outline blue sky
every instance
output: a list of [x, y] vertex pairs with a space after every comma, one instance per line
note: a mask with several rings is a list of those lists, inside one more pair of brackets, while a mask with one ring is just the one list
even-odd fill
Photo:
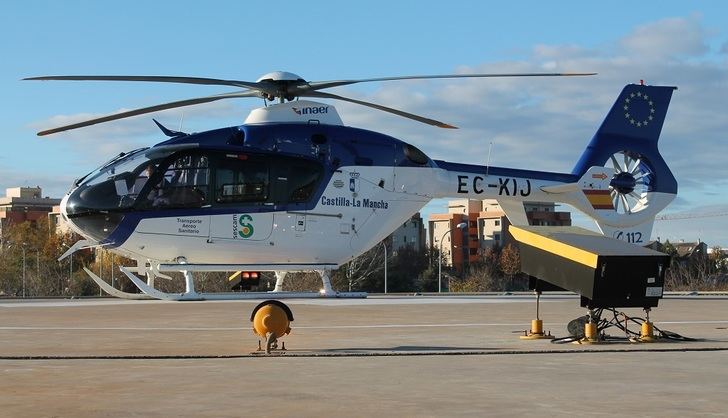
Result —
[[[728, 166], [722, 153], [728, 132], [728, 7], [722, 2], [540, 2], [334, 2], [146, 1], [107, 2], [70, 0], [9, 2], [0, 16], [0, 79], [1, 105], [0, 188], [40, 184], [48, 195], [59, 197], [74, 180], [118, 152], [162, 140], [149, 115], [44, 138], [35, 137], [35, 132], [64, 122], [169, 101], [231, 91], [225, 87], [116, 83], [19, 81], [28, 76], [74, 74], [178, 75], [253, 80], [272, 70], [288, 70], [312, 80], [476, 71], [596, 71], [600, 76], [577, 80], [485, 80], [385, 83], [340, 88], [334, 92], [398, 108], [455, 124], [463, 129], [447, 132], [348, 104], [336, 104], [346, 124], [386, 132], [414, 144], [434, 158], [482, 164], [487, 157], [489, 142], [493, 142], [492, 164], [555, 171], [569, 171], [623, 85], [644, 78], [648, 83], [678, 85], [659, 146], [680, 183], [679, 198], [664, 212], [684, 215], [728, 212]], [[258, 100], [245, 99], [159, 113], [154, 117], [174, 128], [195, 131], [240, 124], [251, 109], [262, 104]], [[698, 239], [728, 247], [728, 216], [657, 222], [655, 233], [663, 239]], [[443, 201], [427, 207], [427, 212], [444, 210]]]

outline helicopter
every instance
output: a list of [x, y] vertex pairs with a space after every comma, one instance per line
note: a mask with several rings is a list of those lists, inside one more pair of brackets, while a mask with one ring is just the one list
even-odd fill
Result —
[[[243, 90], [135, 109], [39, 132], [41, 136], [163, 110], [233, 98], [264, 98], [266, 106], [253, 110], [241, 125], [190, 134], [169, 129], [153, 120], [168, 139], [153, 146], [122, 153], [75, 181], [61, 203], [61, 215], [81, 238], [60, 259], [82, 248], [101, 247], [135, 261], [136, 265], [119, 268], [143, 293], [122, 293], [87, 269], [86, 272], [109, 294], [123, 298], [153, 298], [171, 300], [235, 299], [246, 296], [233, 293], [206, 294], [195, 291], [194, 272], [271, 271], [277, 275], [276, 291], [280, 289], [287, 272], [316, 271], [323, 281], [322, 296], [361, 296], [336, 293], [330, 284], [329, 272], [373, 247], [434, 198], [496, 198], [512, 225], [529, 225], [523, 203], [531, 201], [567, 203], [593, 219], [604, 235], [638, 245], [647, 244], [656, 215], [676, 197], [678, 183], [660, 154], [657, 145], [674, 87], [627, 83], [570, 173], [558, 173], [434, 160], [412, 144], [379, 132], [344, 125], [334, 106], [308, 99], [332, 99], [359, 104], [440, 128], [454, 129], [450, 124], [381, 105], [329, 93], [321, 90], [358, 83], [404, 80], [458, 78], [587, 76], [595, 73], [470, 74], [392, 77], [310, 82], [291, 72], [277, 71], [263, 75], [256, 82], [192, 77], [148, 76], [41, 76], [24, 80], [109, 81], [155, 82], [234, 86]], [[171, 279], [168, 272], [181, 272], [185, 278], [185, 293], [165, 293], [155, 288], [155, 278]]]

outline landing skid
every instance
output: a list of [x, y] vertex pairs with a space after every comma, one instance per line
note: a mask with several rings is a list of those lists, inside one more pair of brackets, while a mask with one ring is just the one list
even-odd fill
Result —
[[[215, 300], [252, 300], [264, 298], [288, 299], [295, 298], [367, 298], [367, 292], [336, 292], [332, 290], [327, 272], [320, 272], [324, 285], [324, 291], [320, 292], [284, 292], [280, 291], [264, 292], [206, 293], [199, 293], [194, 290], [194, 280], [190, 271], [184, 271], [186, 286], [186, 291], [183, 293], [169, 293], [160, 291], [148, 285], [141, 280], [133, 273], [121, 265], [120, 270], [149, 298], [171, 301], [192, 301]], [[102, 282], [108, 287], [116, 291], [99, 278], [98, 280]]]
[[84, 270], [95, 283], [104, 291], [110, 295], [119, 298], [123, 299], [136, 300], [148, 300], [153, 298], [145, 293], [132, 293], [124, 292], [113, 287], [106, 282], [87, 268], [84, 266]]

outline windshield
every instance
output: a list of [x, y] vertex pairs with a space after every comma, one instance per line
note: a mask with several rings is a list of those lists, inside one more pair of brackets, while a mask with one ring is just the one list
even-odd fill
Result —
[[[147, 201], [143, 199], [139, 204], [141, 209], [200, 206], [206, 203], [208, 177], [207, 158], [190, 149], [197, 148], [197, 144], [182, 144], [180, 145], [162, 146], [134, 151], [109, 162], [89, 175], [70, 195], [66, 207], [69, 216], [78, 216], [90, 213], [127, 210], [136, 204], [142, 194], [147, 197]], [[172, 154], [178, 155], [177, 159], [168, 159]]]
[[78, 185], [93, 185], [110, 179], [115, 176], [120, 175], [126, 172], [130, 172], [138, 167], [143, 161], [148, 159], [143, 151], [147, 150], [149, 148], [141, 148], [116, 157], [105, 163], [99, 168], [93, 172], [81, 183]]
[[167, 158], [182, 147], [158, 147], [133, 152], [111, 161], [89, 175], [87, 180], [83, 181], [69, 195], [65, 205], [65, 214], [87, 235], [98, 241], [105, 239], [118, 227], [127, 212], [137, 204], [141, 210], [180, 207], [200, 207], [206, 203], [208, 174], [206, 158], [184, 151], [175, 159]]
[[113, 159], [105, 164], [87, 177], [70, 196], [67, 205], [68, 215], [74, 215], [94, 212], [102, 210], [126, 209], [132, 206], [149, 178], [149, 174], [154, 171], [164, 155], [150, 152], [149, 149], [139, 149]]

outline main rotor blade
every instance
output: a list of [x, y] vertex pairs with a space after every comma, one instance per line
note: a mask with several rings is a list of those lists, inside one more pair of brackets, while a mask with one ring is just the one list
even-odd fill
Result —
[[309, 85], [312, 90], [316, 90], [347, 85], [366, 82], [373, 82], [403, 80], [436, 79], [471, 78], [492, 78], [515, 77], [548, 77], [589, 76], [598, 74], [596, 73], [482, 73], [480, 74], [460, 74], [438, 75], [421, 75], [407, 76], [387, 77], [363, 79], [323, 81], [317, 82], [309, 82]]
[[263, 83], [234, 80], [229, 80], [210, 78], [188, 77], [166, 76], [113, 76], [103, 75], [99, 76], [87, 75], [73, 75], [69, 76], [44, 76], [24, 78], [22, 80], [38, 80], [45, 81], [52, 80], [75, 81], [121, 81], [154, 82], [177, 83], [189, 84], [212, 85], [223, 85], [247, 88], [261, 90], [265, 90], [269, 87]]
[[42, 131], [36, 135], [42, 136], [65, 131], [96, 124], [163, 110], [211, 102], [223, 99], [247, 97], [255, 97], [260, 95], [257, 91], [244, 91], [240, 92], [228, 93], [199, 98], [188, 99], [136, 109], [109, 115], [77, 123]]
[[442, 128], [457, 129], [457, 127], [435, 120], [427, 118], [406, 112], [391, 108], [372, 103], [323, 92], [311, 91], [300, 94], [301, 96], [310, 97], [327, 98], [345, 101], [377, 109], [430, 125]]

